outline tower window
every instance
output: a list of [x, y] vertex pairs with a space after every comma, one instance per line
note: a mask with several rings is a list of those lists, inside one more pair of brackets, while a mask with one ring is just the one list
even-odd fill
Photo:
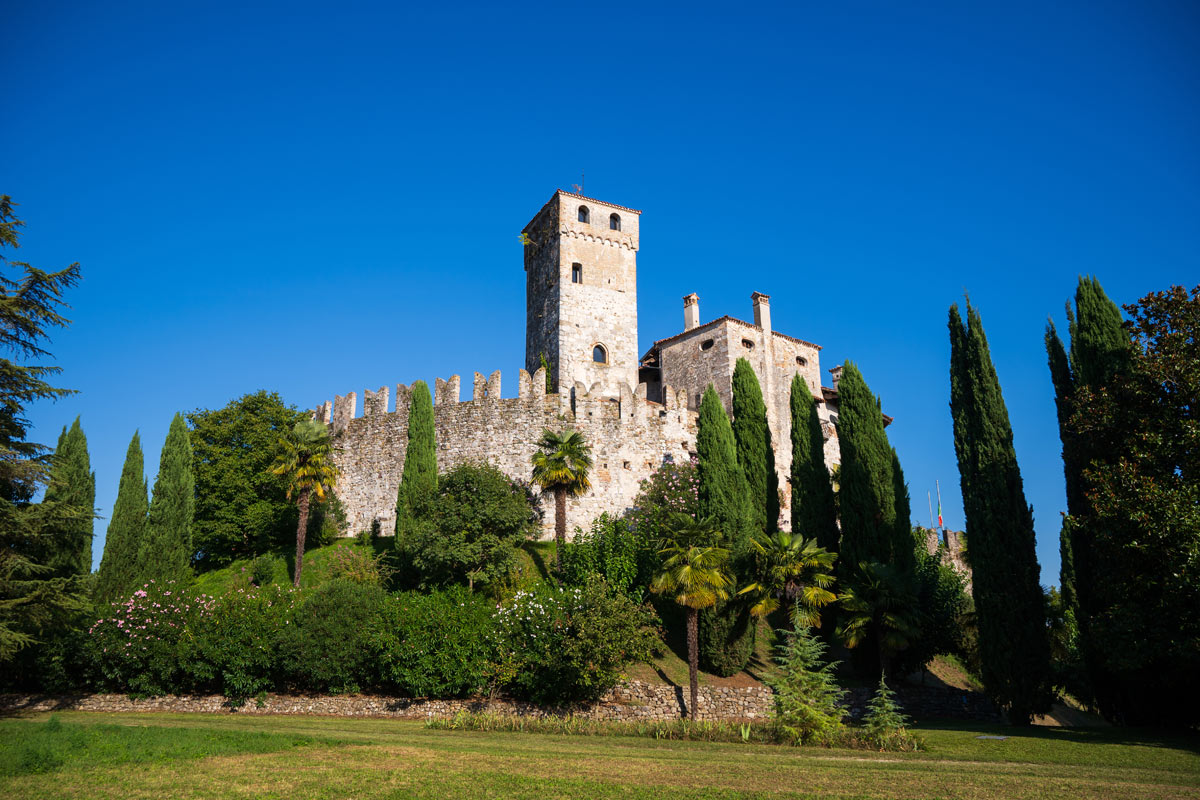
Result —
[[610, 214], [610, 230], [619, 231], [621, 230], [621, 222], [620, 217], [617, 213]]
[[706, 351], [710, 349], [714, 346], [714, 339], [708, 339], [701, 342], [700, 348], [702, 351]]
[[598, 344], [593, 347], [593, 362], [604, 364], [608, 363], [607, 352], [603, 345]]
[[796, 364], [799, 366], [804, 367], [808, 365], [807, 359], [801, 356], [796, 356]]
[[742, 339], [742, 346], [747, 349], [754, 349], [754, 342], [748, 339]]
[[579, 262], [572, 264], [572, 272], [571, 277], [572, 283], [582, 284], [582, 266]]
[[582, 223], [589, 223], [589, 209], [585, 206], [580, 206], [578, 209], [578, 221]]

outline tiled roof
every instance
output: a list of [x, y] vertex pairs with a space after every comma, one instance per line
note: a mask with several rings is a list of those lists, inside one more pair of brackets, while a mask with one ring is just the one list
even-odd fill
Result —
[[[730, 321], [756, 330], [763, 331], [760, 326], [735, 318], [729, 315], [725, 315], [675, 335], [656, 341], [646, 353], [642, 356], [642, 360], [648, 357], [652, 351], [662, 345], [692, 334], [714, 327], [723, 322]], [[811, 347], [817, 350], [821, 350], [822, 346], [781, 333], [773, 330], [774, 335], [796, 343]]]
[[596, 203], [630, 212], [639, 215], [643, 212], [639, 210], [622, 206], [606, 201], [593, 198], [559, 189], [555, 193], [567, 196]]

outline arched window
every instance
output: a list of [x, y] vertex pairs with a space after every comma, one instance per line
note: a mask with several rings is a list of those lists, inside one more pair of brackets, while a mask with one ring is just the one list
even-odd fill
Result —
[[701, 342], [700, 348], [702, 351], [706, 351], [710, 349], [714, 346], [714, 339], [708, 339]]
[[604, 364], [608, 363], [607, 352], [604, 346], [600, 344], [596, 344], [593, 349], [593, 362]]
[[582, 266], [579, 262], [572, 264], [572, 272], [571, 277], [572, 283], [582, 284]]
[[803, 367], [807, 366], [807, 360], [801, 356], [796, 356], [796, 365]]
[[621, 230], [621, 222], [620, 217], [617, 213], [610, 214], [610, 230], [619, 231]]
[[580, 206], [578, 209], [578, 221], [582, 223], [589, 223], [589, 209], [585, 206]]
[[747, 349], [754, 349], [754, 342], [748, 339], [742, 339], [742, 346]]

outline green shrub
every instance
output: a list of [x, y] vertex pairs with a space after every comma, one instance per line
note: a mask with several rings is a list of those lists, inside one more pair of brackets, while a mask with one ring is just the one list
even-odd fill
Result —
[[841, 721], [842, 711], [838, 704], [844, 693], [836, 684], [833, 673], [836, 662], [828, 663], [823, 662], [826, 645], [813, 635], [811, 629], [805, 628], [798, 633], [785, 631], [785, 642], [777, 646], [776, 659], [779, 665], [779, 675], [767, 681], [775, 693], [775, 720], [780, 727], [797, 744], [812, 742], [826, 744], [834, 743], [845, 738], [845, 728]]
[[916, 749], [916, 741], [906, 728], [907, 718], [901, 711], [900, 707], [895, 701], [895, 694], [887, 685], [882, 675], [877, 689], [868, 705], [868, 710], [863, 719], [863, 737], [867, 743], [877, 747], [881, 750], [895, 751]]
[[384, 565], [382, 556], [369, 553], [362, 549], [350, 547], [337, 547], [330, 550], [326, 566], [327, 573], [331, 579], [343, 579], [360, 584], [383, 585], [387, 576], [387, 570]]
[[522, 591], [496, 613], [500, 659], [498, 682], [515, 696], [552, 704], [591, 700], [616, 685], [626, 664], [648, 660], [658, 641], [656, 616], [649, 606], [640, 606], [623, 595], [612, 592], [602, 580], [585, 586], [570, 588], [542, 587], [532, 592]]
[[260, 587], [268, 585], [273, 582], [275, 569], [274, 557], [268, 554], [262, 554], [253, 559], [250, 566], [250, 578], [254, 585]]
[[705, 671], [728, 678], [746, 668], [753, 652], [756, 627], [747, 602], [741, 598], [719, 603], [700, 612], [698, 626], [698, 643], [701, 666]]
[[464, 464], [439, 477], [437, 491], [416, 492], [408, 498], [412, 514], [411, 524], [406, 524], [398, 545], [402, 563], [408, 564], [413, 573], [408, 579], [424, 588], [441, 587], [459, 583], [490, 585], [504, 580], [516, 565], [516, 548], [532, 531], [536, 517], [527, 487], [511, 479], [495, 467], [484, 464]]
[[571, 585], [582, 586], [599, 577], [605, 580], [613, 590], [637, 600], [641, 600], [645, 587], [636, 585], [638, 575], [639, 539], [633, 532], [628, 522], [605, 513], [593, 521], [589, 533], [585, 536], [578, 528], [574, 540], [566, 544], [562, 557], [562, 580]]
[[485, 689], [493, 669], [496, 650], [495, 624], [492, 615], [495, 608], [482, 597], [471, 593], [464, 587], [454, 587], [448, 590], [425, 594], [414, 592], [399, 593], [389, 598], [371, 630], [371, 645], [381, 686], [404, 695], [418, 697], [451, 697], [477, 694]]
[[634, 585], [647, 588], [661, 560], [657, 553], [657, 544], [668, 532], [667, 523], [672, 513], [681, 512], [694, 517], [698, 514], [698, 473], [695, 459], [680, 463], [667, 461], [660, 465], [649, 478], [642, 481], [632, 509], [625, 515], [637, 543], [638, 575]]
[[193, 622], [211, 613], [215, 600], [210, 596], [181, 590], [175, 582], [158, 583], [151, 581], [125, 601], [111, 603], [105, 611], [105, 615], [92, 624], [89, 630], [88, 648], [99, 673], [97, 680], [101, 688], [144, 696], [152, 696], [187, 690], [188, 680], [180, 655], [180, 641]]
[[216, 599], [205, 613], [190, 624], [180, 646], [181, 669], [192, 686], [199, 690], [221, 693], [232, 700], [235, 706], [278, 685], [281, 677], [280, 646], [285, 631], [290, 629], [294, 616], [295, 592], [291, 587], [270, 586], [263, 588], [235, 589]]
[[281, 638], [280, 652], [283, 666], [293, 688], [334, 693], [353, 693], [371, 686], [377, 677], [372, 663], [370, 631], [376, 626], [386, 600], [385, 592], [377, 585], [355, 583], [344, 578], [322, 584], [306, 596], [295, 610], [293, 624], [285, 628]]

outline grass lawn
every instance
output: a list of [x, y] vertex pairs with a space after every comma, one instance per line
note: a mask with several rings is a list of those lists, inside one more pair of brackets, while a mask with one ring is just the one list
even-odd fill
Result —
[[[302, 798], [672, 798], [833, 797], [926, 798], [1200, 798], [1200, 742], [1108, 729], [1015, 729], [959, 726], [921, 729], [928, 752], [900, 754], [755, 745], [429, 730], [416, 722], [370, 719], [204, 715], [59, 713], [48, 727], [49, 714], [0, 720], [0, 790], [6, 800], [25, 798]], [[1009, 736], [1004, 740], [980, 740], [979, 735]]]

